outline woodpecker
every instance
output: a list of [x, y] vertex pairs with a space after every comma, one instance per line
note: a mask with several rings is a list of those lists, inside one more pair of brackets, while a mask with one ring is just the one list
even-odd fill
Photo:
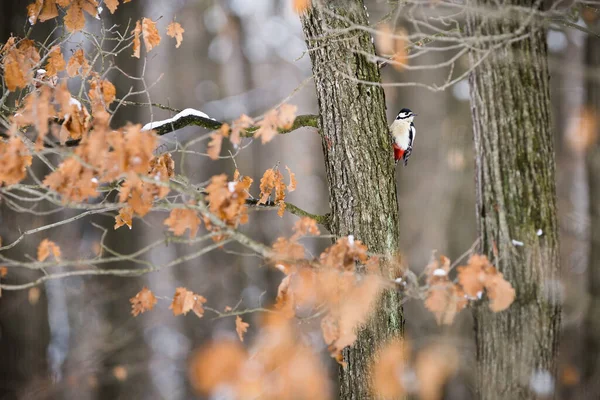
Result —
[[396, 164], [402, 159], [404, 162], [405, 167], [412, 152], [416, 130], [413, 121], [414, 117], [418, 115], [414, 113], [409, 109], [403, 108], [399, 113], [394, 121], [390, 126], [390, 133], [393, 142], [394, 156]]

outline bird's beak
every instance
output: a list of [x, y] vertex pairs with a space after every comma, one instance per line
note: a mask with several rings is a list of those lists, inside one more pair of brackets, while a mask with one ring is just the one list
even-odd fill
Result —
[[414, 113], [412, 114], [413, 118], [414, 116], [418, 116], [418, 114]]

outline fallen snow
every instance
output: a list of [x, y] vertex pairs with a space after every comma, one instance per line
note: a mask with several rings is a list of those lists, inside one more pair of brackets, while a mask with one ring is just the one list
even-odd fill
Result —
[[214, 119], [209, 117], [208, 115], [201, 111], [191, 108], [187, 108], [182, 111], [171, 118], [164, 120], [151, 122], [144, 125], [142, 131], [150, 130], [166, 125], [170, 124], [184, 117], [192, 115], [193, 116], [201, 117], [214, 120]]
[[524, 246], [524, 243], [520, 241], [513, 239], [512, 240], [512, 244], [515, 246]]

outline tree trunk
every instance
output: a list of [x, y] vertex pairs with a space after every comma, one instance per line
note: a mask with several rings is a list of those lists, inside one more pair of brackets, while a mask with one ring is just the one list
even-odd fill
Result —
[[[476, 158], [477, 217], [482, 248], [516, 290], [516, 300], [508, 310], [495, 314], [485, 304], [476, 308], [475, 323], [478, 366], [478, 399], [518, 399], [536, 397], [532, 391], [548, 382], [548, 390], [553, 390], [550, 376], [554, 376], [560, 325], [557, 283], [559, 272], [553, 139], [550, 127], [549, 79], [546, 55], [545, 37], [542, 28], [530, 25], [526, 29], [530, 35], [524, 40], [495, 49], [470, 75], [471, 100]], [[518, 17], [510, 19], [479, 19], [471, 14], [468, 25], [470, 36], [508, 34], [516, 30]], [[470, 54], [472, 65], [491, 43], [477, 43], [478, 49]], [[497, 6], [515, 5], [533, 7], [534, 0], [514, 0]], [[493, 3], [486, 3], [485, 7], [495, 7]]]
[[[589, 132], [595, 136], [596, 142], [590, 150], [587, 158], [590, 216], [590, 249], [587, 275], [590, 300], [586, 318], [586, 339], [585, 343], [586, 357], [585, 361], [586, 395], [592, 398], [600, 396], [600, 270], [600, 147], [597, 140], [600, 135], [600, 84], [597, 71], [600, 67], [600, 38], [589, 35], [586, 39], [586, 68], [588, 79], [586, 86], [586, 99], [585, 106], [587, 110], [595, 112], [596, 132]], [[596, 27], [600, 26], [597, 22]]]
[[[362, 0], [329, 0], [323, 4], [317, 3], [301, 18], [312, 62], [320, 115], [322, 141], [329, 187], [331, 215], [329, 229], [336, 236], [354, 235], [376, 253], [390, 254], [398, 249], [398, 210], [391, 145], [385, 113], [385, 100], [382, 88], [378, 86], [380, 75], [377, 66], [363, 55], [357, 53], [374, 54], [371, 35], [363, 31], [346, 29], [353, 24], [368, 26], [366, 11]], [[355, 345], [344, 351], [344, 360], [348, 365], [340, 371], [340, 396], [344, 399], [363, 399], [372, 397], [370, 389], [370, 366], [372, 355], [384, 340], [402, 334], [403, 320], [399, 296], [393, 291], [385, 292], [377, 310], [367, 325], [360, 331]], [[374, 84], [361, 84], [357, 80], [372, 82]]]

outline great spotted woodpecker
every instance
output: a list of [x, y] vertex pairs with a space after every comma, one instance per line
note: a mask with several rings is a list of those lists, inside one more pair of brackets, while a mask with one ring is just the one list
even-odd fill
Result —
[[413, 119], [418, 115], [414, 113], [409, 109], [403, 107], [390, 127], [390, 132], [393, 141], [394, 157], [396, 164], [402, 159], [404, 162], [405, 167], [412, 152], [416, 131]]

